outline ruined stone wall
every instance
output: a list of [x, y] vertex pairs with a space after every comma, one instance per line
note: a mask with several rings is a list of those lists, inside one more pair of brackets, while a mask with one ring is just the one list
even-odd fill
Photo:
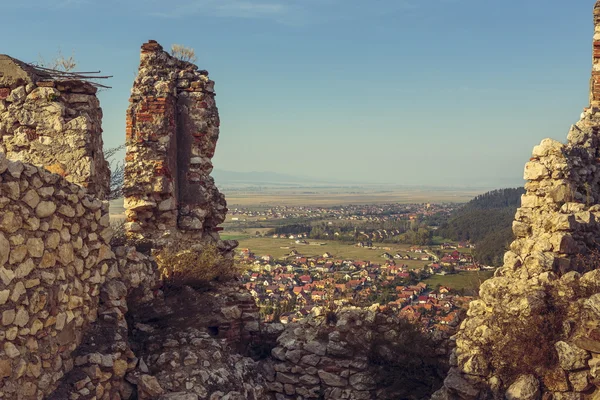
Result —
[[142, 46], [140, 68], [132, 90], [127, 117], [127, 149], [124, 186], [127, 227], [131, 236], [155, 240], [185, 236], [196, 241], [207, 235], [218, 241], [217, 225], [223, 222], [227, 210], [224, 196], [218, 191], [210, 174], [213, 168], [211, 163], [219, 133], [220, 121], [215, 103], [214, 82], [209, 79], [207, 71], [199, 71], [195, 65], [172, 57], [156, 42], [150, 41]]
[[36, 399], [51, 393], [58, 380], [73, 367], [72, 353], [77, 347], [85, 331], [97, 318], [97, 307], [101, 288], [115, 256], [109, 245], [112, 234], [109, 224], [108, 205], [86, 194], [84, 189], [42, 168], [7, 160], [4, 154], [0, 152], [0, 314], [2, 327], [0, 331], [0, 391], [5, 398]]
[[[366, 400], [385, 399], [419, 399], [431, 391], [437, 380], [440, 385], [449, 350], [449, 343], [444, 335], [438, 333], [431, 343], [437, 343], [427, 352], [409, 354], [408, 349], [416, 349], [419, 345], [412, 342], [398, 316], [377, 311], [377, 307], [368, 309], [348, 307], [337, 312], [335, 318], [320, 315], [312, 316], [287, 326], [277, 340], [277, 346], [272, 351], [272, 360], [263, 363], [264, 375], [268, 382], [268, 387], [278, 400], [291, 399], [362, 399]], [[391, 370], [383, 372], [384, 358], [388, 363], [393, 356], [397, 365], [403, 364], [417, 372], [413, 378]], [[429, 370], [417, 360], [423, 360], [434, 358], [441, 371]]]
[[[600, 1], [594, 8], [595, 33], [594, 38], [594, 59], [589, 108], [585, 109], [579, 121], [571, 127], [565, 144], [546, 138], [533, 149], [532, 159], [525, 166], [526, 191], [513, 223], [514, 240], [504, 257], [504, 265], [496, 271], [495, 276], [481, 285], [480, 299], [471, 303], [468, 315], [456, 337], [456, 349], [450, 359], [452, 367], [443, 388], [434, 398], [460, 398], [465, 399], [486, 398], [533, 399], [537, 398], [574, 399], [600, 395], [597, 385], [600, 375], [597, 365], [600, 360], [600, 315], [597, 301], [600, 288], [599, 259], [600, 239], [600, 88], [597, 81], [600, 76], [599, 34], [600, 30]], [[532, 367], [530, 356], [536, 357], [537, 349], [545, 349], [546, 355], [539, 353], [540, 365]]]
[[102, 112], [95, 94], [97, 89], [89, 83], [76, 80], [56, 80], [47, 74], [5, 55], [0, 55], [0, 151], [6, 153], [8, 158], [41, 166], [64, 177], [69, 181], [84, 187], [98, 198], [103, 199], [108, 194], [110, 173], [103, 152], [101, 120]]

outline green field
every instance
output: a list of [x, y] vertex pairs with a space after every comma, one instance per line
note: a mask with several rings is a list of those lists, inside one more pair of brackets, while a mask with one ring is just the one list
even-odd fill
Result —
[[[346, 259], [368, 261], [381, 264], [387, 261], [380, 256], [385, 252], [393, 255], [397, 252], [404, 254], [408, 252], [410, 245], [393, 245], [381, 244], [377, 246], [381, 249], [372, 249], [357, 247], [351, 244], [336, 241], [316, 240], [307, 240], [310, 244], [308, 245], [296, 244], [294, 240], [286, 239], [262, 238], [251, 238], [239, 239], [240, 244], [238, 248], [248, 248], [258, 256], [269, 255], [277, 259], [283, 259], [294, 249], [300, 254], [307, 257], [321, 256], [326, 252], [332, 254], [334, 259]], [[406, 260], [395, 260], [398, 264], [402, 263], [407, 265], [411, 268], [423, 267], [431, 261]], [[418, 254], [408, 253], [412, 256], [419, 256]], [[228, 235], [221, 235], [224, 237]]]
[[434, 287], [439, 284], [445, 286], [458, 290], [465, 289], [477, 289], [482, 282], [493, 276], [494, 271], [480, 271], [478, 272], [461, 272], [456, 274], [446, 275], [434, 275], [424, 281], [426, 283], [431, 287]]

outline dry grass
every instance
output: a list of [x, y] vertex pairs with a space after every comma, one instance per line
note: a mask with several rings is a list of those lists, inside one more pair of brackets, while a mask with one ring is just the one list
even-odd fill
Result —
[[553, 287], [546, 287], [544, 302], [544, 307], [531, 315], [518, 317], [501, 307], [495, 308], [490, 328], [496, 332], [496, 339], [485, 355], [486, 359], [490, 360], [495, 373], [505, 384], [509, 384], [521, 375], [528, 374], [542, 375], [544, 371], [552, 370], [557, 364], [558, 360], [554, 345], [558, 340], [564, 340], [563, 325], [567, 317], [568, 303], [557, 294]]
[[193, 48], [188, 47], [178, 44], [173, 44], [171, 47], [171, 55], [174, 57], [187, 62], [196, 63], [197, 59], [195, 52]]
[[217, 281], [227, 281], [233, 279], [239, 275], [239, 271], [232, 261], [223, 257], [215, 245], [209, 243], [201, 251], [193, 250], [184, 245], [166, 247], [157, 252], [156, 259], [164, 282], [169, 286], [174, 287], [189, 286], [197, 288], [202, 287], [206, 287], [210, 282]]

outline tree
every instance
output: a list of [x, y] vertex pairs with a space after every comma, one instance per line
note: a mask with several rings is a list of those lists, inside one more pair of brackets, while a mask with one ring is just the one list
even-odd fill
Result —
[[124, 161], [119, 161], [114, 159], [114, 156], [121, 150], [125, 148], [124, 144], [116, 147], [109, 148], [104, 150], [104, 154], [105, 158], [108, 162], [111, 173], [110, 178], [110, 182], [108, 199], [113, 200], [119, 198], [123, 196], [124, 170]]
[[177, 44], [173, 44], [171, 47], [171, 55], [174, 57], [179, 59], [183, 61], [194, 63], [198, 60], [195, 54], [195, 50], [192, 48]]

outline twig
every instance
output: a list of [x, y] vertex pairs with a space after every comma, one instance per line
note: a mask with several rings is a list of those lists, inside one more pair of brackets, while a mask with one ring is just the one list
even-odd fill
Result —
[[110, 89], [111, 87], [92, 81], [95, 79], [108, 79], [114, 77], [111, 75], [102, 76], [93, 74], [98, 74], [102, 71], [70, 72], [47, 68], [31, 63], [26, 64], [35, 70], [38, 70], [45, 73], [51, 77], [57, 79], [73, 79], [85, 81], [95, 87], [100, 88]]

